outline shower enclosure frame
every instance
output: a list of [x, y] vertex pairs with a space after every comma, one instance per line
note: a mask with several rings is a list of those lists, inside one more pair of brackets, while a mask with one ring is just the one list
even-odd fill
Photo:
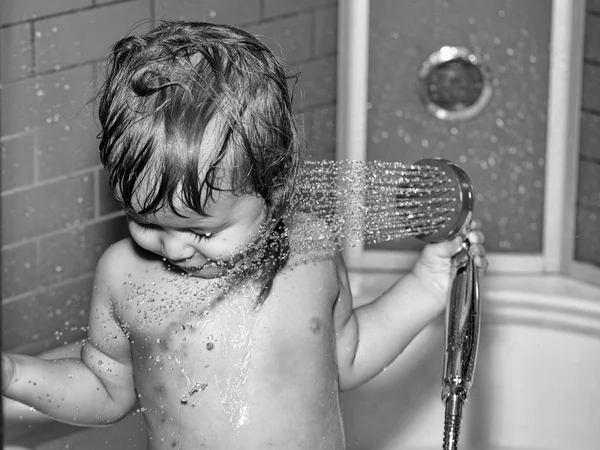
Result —
[[[492, 273], [543, 274], [565, 275], [599, 285], [600, 269], [589, 264], [579, 262], [574, 259], [578, 163], [579, 149], [579, 126], [580, 122], [586, 0], [552, 0], [552, 6], [549, 81], [548, 118], [547, 122], [543, 233], [542, 251], [538, 254], [491, 253], [488, 258]], [[366, 138], [368, 86], [369, 36], [369, 0], [350, 0], [338, 2], [338, 65], [336, 159], [367, 160]], [[348, 267], [353, 270], [388, 270], [391, 266], [398, 270], [410, 269], [417, 256], [417, 251], [388, 251], [368, 249], [361, 245], [345, 248], [345, 257]]]

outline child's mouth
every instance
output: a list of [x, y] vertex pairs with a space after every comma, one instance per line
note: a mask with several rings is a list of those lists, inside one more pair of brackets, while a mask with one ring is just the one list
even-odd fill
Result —
[[170, 262], [188, 275], [203, 278], [212, 278], [221, 277], [227, 274], [234, 266], [233, 261], [226, 261], [209, 260], [200, 265], [183, 265]]

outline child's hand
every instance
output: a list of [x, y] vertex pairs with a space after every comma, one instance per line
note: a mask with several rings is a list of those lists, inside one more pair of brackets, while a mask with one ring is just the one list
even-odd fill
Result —
[[451, 259], [463, 249], [463, 244], [467, 239], [470, 245], [469, 251], [479, 272], [483, 274], [487, 269], [486, 251], [483, 245], [485, 237], [480, 228], [480, 222], [468, 219], [460, 234], [453, 239], [425, 246], [412, 272], [434, 297], [438, 301], [440, 306], [445, 306], [454, 273]]
[[1, 391], [3, 395], [4, 393], [12, 381], [14, 374], [14, 363], [12, 359], [4, 352], [2, 352], [2, 359], [1, 363], [2, 367], [2, 372]]

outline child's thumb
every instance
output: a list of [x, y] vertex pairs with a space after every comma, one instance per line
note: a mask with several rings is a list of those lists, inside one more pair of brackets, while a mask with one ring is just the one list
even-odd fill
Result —
[[454, 256], [460, 252], [463, 248], [463, 243], [465, 242], [465, 238], [461, 235], [456, 235], [453, 239], [445, 241], [439, 244], [438, 250], [439, 252], [437, 256], [443, 257], [450, 258]]

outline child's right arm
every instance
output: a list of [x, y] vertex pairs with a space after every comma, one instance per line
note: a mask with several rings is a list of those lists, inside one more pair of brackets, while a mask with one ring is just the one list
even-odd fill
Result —
[[2, 395], [26, 404], [60, 421], [78, 425], [104, 425], [115, 422], [124, 417], [136, 402], [129, 340], [113, 316], [112, 304], [121, 289], [116, 281], [121, 278], [119, 261], [123, 247], [117, 244], [106, 251], [98, 264], [91, 304], [88, 337], [81, 350], [80, 358], [48, 360], [17, 354], [2, 354]]

